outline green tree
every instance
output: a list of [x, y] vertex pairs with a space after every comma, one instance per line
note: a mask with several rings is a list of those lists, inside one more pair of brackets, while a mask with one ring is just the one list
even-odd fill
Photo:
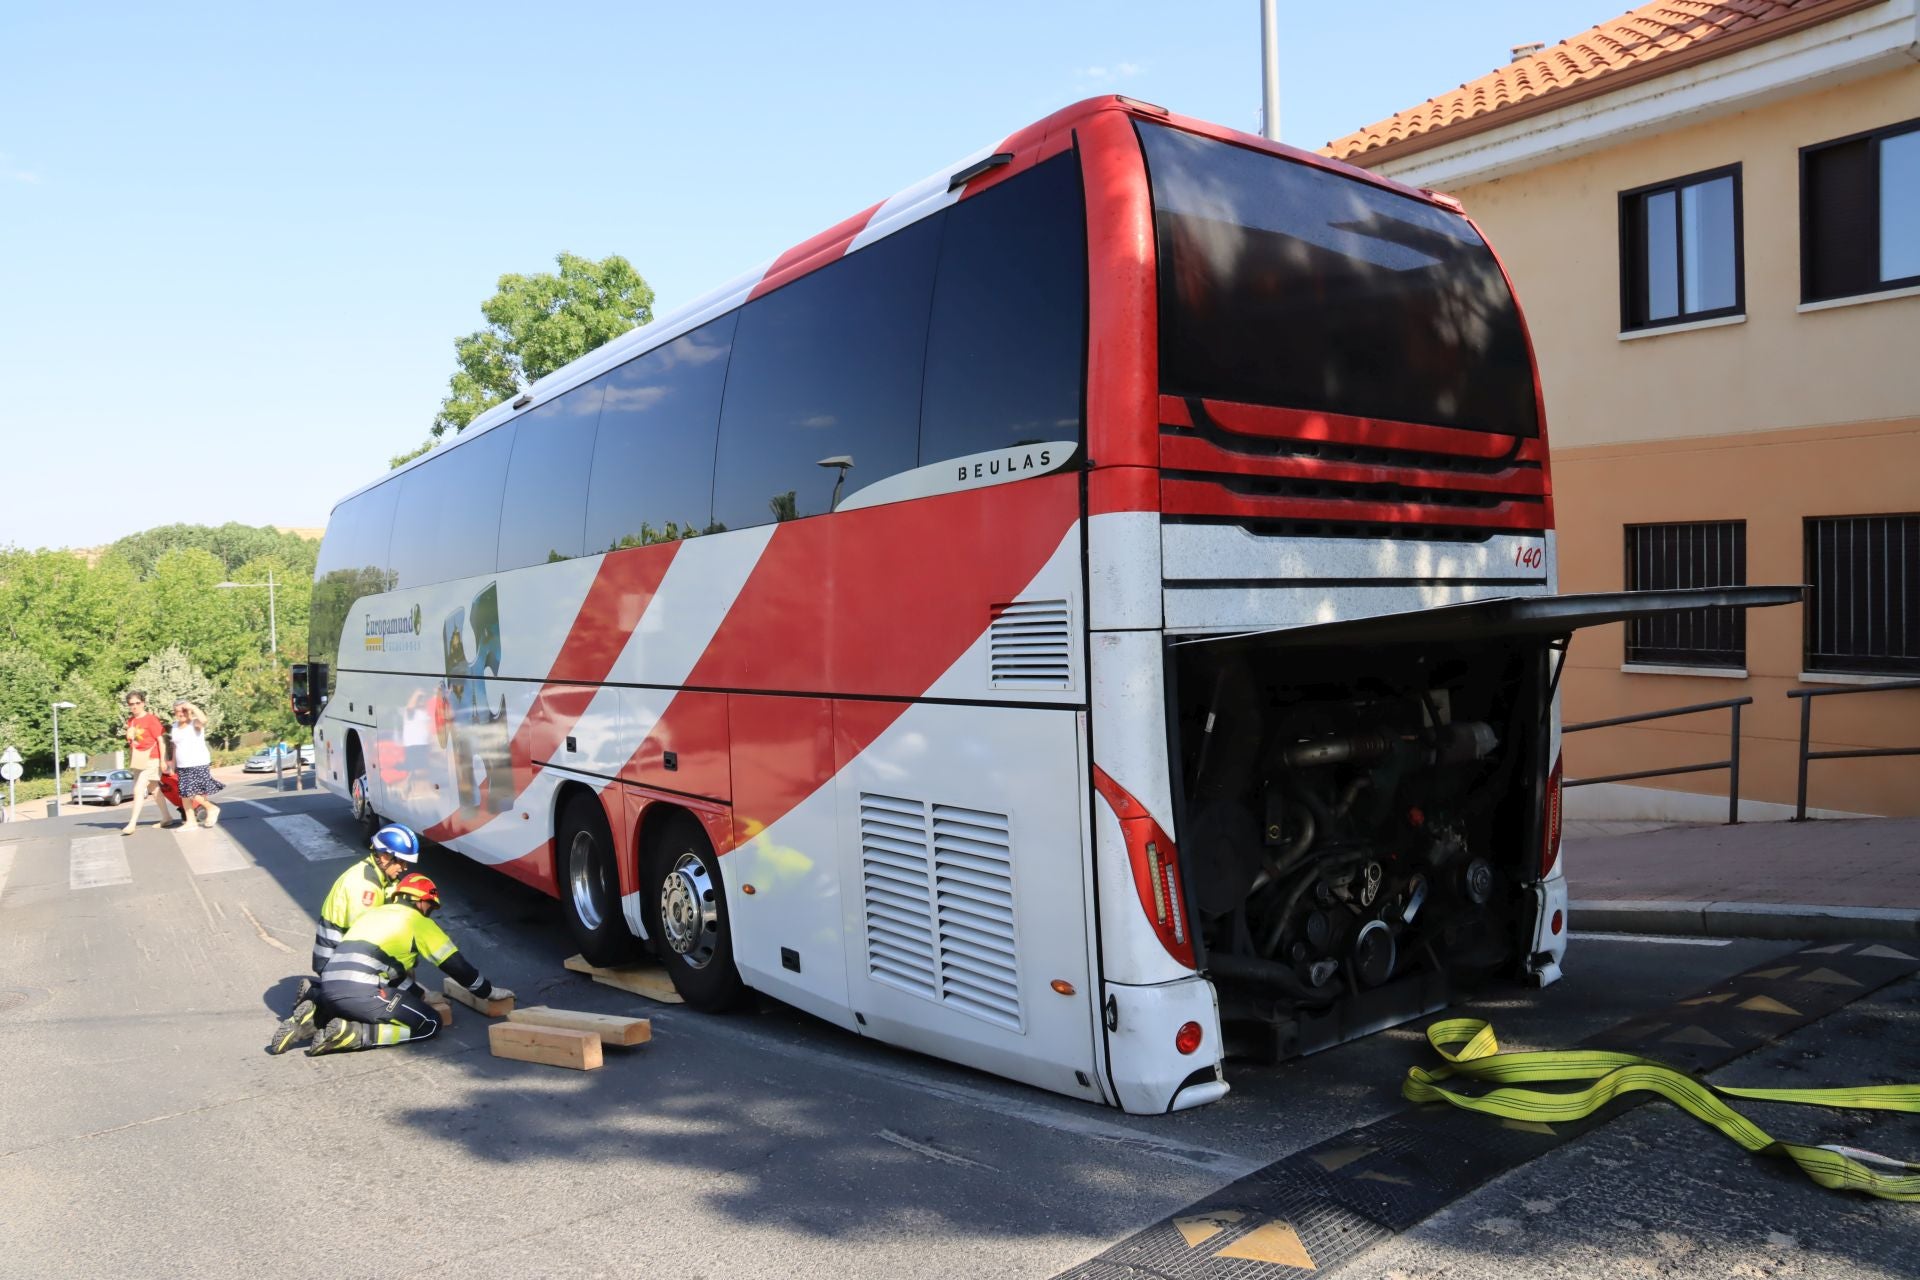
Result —
[[255, 633], [247, 626], [245, 609], [254, 602], [241, 603], [236, 597], [266, 593], [220, 590], [215, 584], [227, 578], [222, 565], [211, 553], [196, 549], [170, 551], [158, 561], [146, 585], [152, 635], [162, 644], [183, 649], [200, 668], [217, 680], [226, 677], [248, 653], [264, 649], [265, 627]]
[[227, 699], [215, 682], [178, 646], [168, 646], [153, 655], [132, 672], [127, 682], [127, 688], [144, 689], [148, 695], [149, 707], [164, 719], [170, 719], [171, 708], [183, 699], [198, 706], [207, 713], [209, 734], [216, 734], [228, 719]]
[[431, 436], [414, 449], [392, 456], [389, 460], [389, 466], [390, 470], [399, 468], [430, 451], [437, 442], [435, 436]]
[[208, 552], [221, 563], [223, 579], [249, 560], [271, 556], [311, 577], [318, 550], [318, 542], [298, 535], [263, 526], [249, 526], [233, 522], [217, 527], [179, 524], [158, 527], [117, 540], [108, 552], [125, 558], [140, 578], [150, 577], [162, 557], [172, 551], [196, 549]]
[[276, 740], [295, 741], [304, 738], [305, 732], [293, 717], [290, 704], [289, 673], [284, 665], [276, 667], [264, 655], [251, 655], [244, 659], [227, 682], [222, 703], [226, 715], [220, 735], [229, 747], [244, 733], [263, 730]]
[[455, 341], [458, 368], [449, 380], [450, 391], [431, 426], [434, 437], [463, 430], [474, 418], [542, 377], [652, 318], [653, 290], [625, 258], [613, 254], [597, 262], [564, 252], [556, 257], [559, 273], [507, 274], [499, 278], [497, 292], [480, 306], [488, 326]]
[[117, 639], [122, 629], [119, 614], [125, 609], [129, 580], [123, 569], [111, 565], [103, 571], [89, 567], [84, 557], [67, 551], [0, 551], [0, 648], [30, 650], [46, 660], [57, 676], [63, 675], [95, 652], [103, 639]]

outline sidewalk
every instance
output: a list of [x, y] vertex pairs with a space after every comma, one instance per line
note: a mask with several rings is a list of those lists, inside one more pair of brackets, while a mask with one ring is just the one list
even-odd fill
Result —
[[1570, 824], [1564, 847], [1574, 927], [1591, 930], [1795, 939], [1920, 938], [1920, 819], [1867, 819], [1679, 826], [1625, 831], [1602, 824]]
[[[246, 773], [241, 765], [217, 766], [213, 771], [214, 777], [228, 787], [264, 782], [270, 784], [275, 780], [272, 773]], [[109, 806], [94, 804], [76, 805], [65, 794], [61, 798], [61, 811], [64, 816], [79, 812], [104, 812], [125, 815], [131, 812], [131, 805]], [[48, 800], [43, 798], [30, 801], [19, 801], [15, 817], [18, 822], [46, 819]], [[308, 791], [315, 789], [312, 765], [302, 769]], [[153, 811], [155, 801], [149, 799], [143, 811], [143, 820], [147, 820]], [[289, 768], [284, 775], [290, 794], [295, 773]], [[0, 810], [5, 808], [5, 786], [0, 783]]]

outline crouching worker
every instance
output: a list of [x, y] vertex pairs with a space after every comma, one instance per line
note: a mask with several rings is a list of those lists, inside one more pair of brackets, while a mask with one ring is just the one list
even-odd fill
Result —
[[391, 887], [389, 904], [366, 911], [345, 933], [320, 976], [317, 1014], [328, 1019], [306, 1052], [313, 1056], [391, 1045], [431, 1037], [440, 1026], [412, 973], [423, 957], [479, 998], [510, 997], [513, 993], [490, 983], [455, 947], [445, 932], [429, 918], [441, 903], [434, 883], [423, 874], [406, 873]]
[[316, 1029], [316, 998], [319, 978], [345, 933], [367, 911], [386, 904], [395, 881], [419, 860], [419, 840], [411, 829], [398, 823], [381, 827], [370, 840], [370, 856], [356, 863], [336, 879], [322, 905], [311, 957], [313, 977], [301, 980], [289, 1016], [279, 1024], [267, 1052], [278, 1055], [311, 1037]]

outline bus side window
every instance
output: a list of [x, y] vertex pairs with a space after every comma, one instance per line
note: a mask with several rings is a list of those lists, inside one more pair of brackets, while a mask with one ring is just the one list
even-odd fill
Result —
[[411, 587], [495, 572], [502, 493], [516, 423], [509, 421], [470, 439], [443, 447], [405, 473], [393, 526], [392, 546], [396, 587]]
[[587, 496], [585, 548], [591, 554], [683, 538], [711, 530], [711, 497], [715, 440], [737, 313], [733, 311], [602, 374], [605, 386]]
[[313, 691], [323, 698], [331, 693], [338, 639], [356, 600], [389, 590], [392, 583], [389, 555], [392, 526], [401, 480], [395, 477], [340, 504], [332, 513], [317, 561], [309, 627], [309, 653], [311, 661], [322, 665], [328, 674]]
[[910, 225], [748, 304], [742, 310], [724, 401], [713, 492], [715, 521], [731, 529], [825, 513], [832, 501], [915, 466], [926, 335], [943, 214]]
[[929, 331], [918, 462], [923, 465], [1019, 445], [1081, 439], [1087, 282], [1085, 222], [1077, 155], [1069, 152], [957, 204], [947, 213]]
[[517, 422], [502, 504], [497, 558], [500, 571], [581, 556], [588, 480], [593, 460], [596, 427], [604, 392], [603, 376], [528, 411]]

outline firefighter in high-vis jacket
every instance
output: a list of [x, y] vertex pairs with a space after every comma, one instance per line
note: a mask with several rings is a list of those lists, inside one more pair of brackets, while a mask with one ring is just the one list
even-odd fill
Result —
[[280, 1054], [312, 1036], [316, 1028], [314, 997], [320, 976], [346, 930], [367, 911], [387, 903], [392, 886], [419, 858], [419, 841], [412, 829], [397, 823], [382, 826], [370, 839], [370, 856], [351, 866], [335, 880], [322, 905], [312, 951], [312, 977], [301, 980], [288, 1018], [282, 1021], [268, 1047], [268, 1053]]
[[429, 917], [441, 905], [435, 884], [423, 874], [407, 873], [392, 886], [390, 903], [364, 913], [345, 933], [323, 971], [318, 990], [319, 1013], [329, 1018], [306, 1052], [313, 1056], [391, 1045], [433, 1036], [439, 1024], [411, 974], [423, 957], [478, 998], [511, 998], [512, 992], [491, 984], [456, 948], [446, 933]]

